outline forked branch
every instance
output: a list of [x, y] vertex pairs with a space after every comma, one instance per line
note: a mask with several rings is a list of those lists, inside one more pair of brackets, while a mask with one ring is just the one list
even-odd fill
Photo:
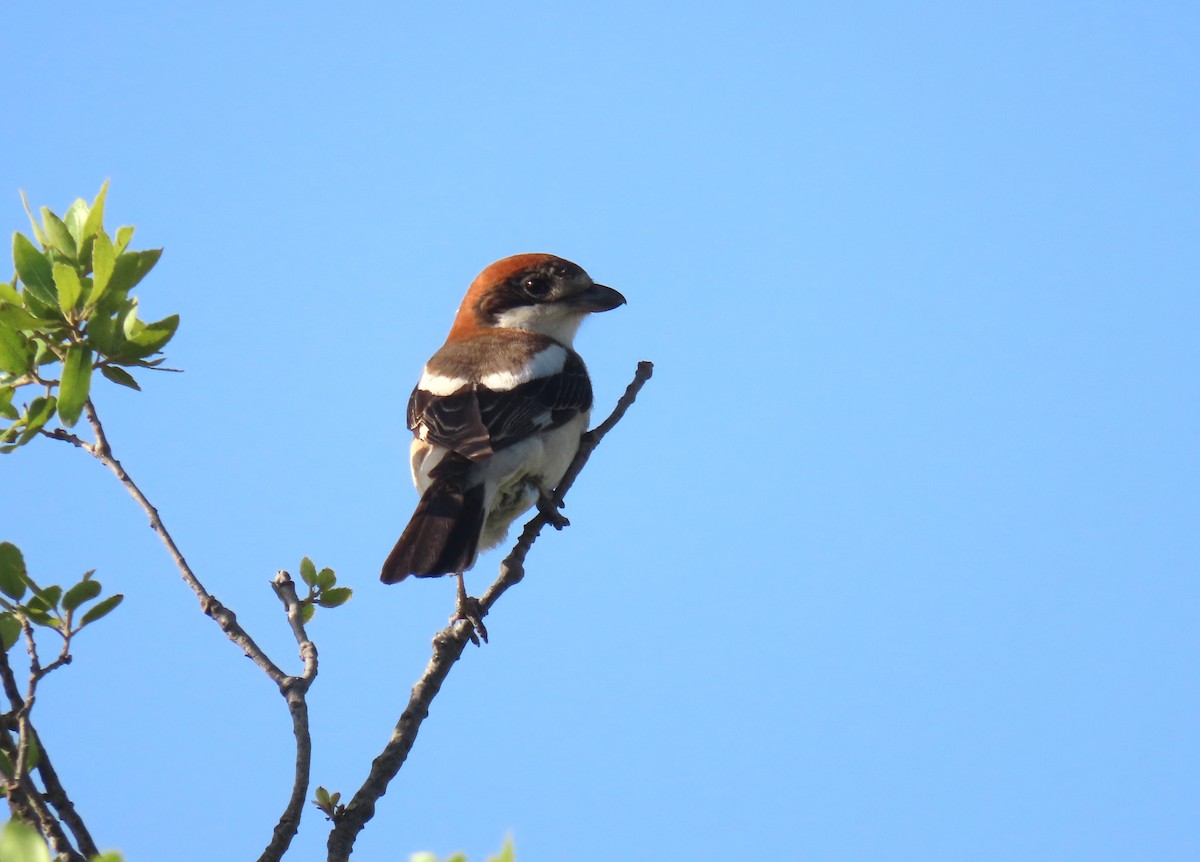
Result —
[[286, 572], [278, 573], [271, 585], [283, 603], [305, 667], [300, 676], [290, 676], [274, 663], [237, 621], [236, 615], [208, 592], [194, 573], [170, 534], [156, 509], [114, 455], [104, 428], [90, 399], [84, 404], [84, 413], [96, 438], [91, 443], [64, 429], [43, 432], [47, 437], [64, 441], [83, 449], [109, 469], [149, 518], [150, 524], [166, 548], [184, 581], [198, 598], [202, 611], [216, 622], [229, 640], [243, 651], [276, 685], [287, 703], [296, 740], [296, 764], [293, 786], [285, 809], [259, 862], [276, 862], [283, 857], [296, 833], [308, 788], [311, 759], [311, 747], [306, 694], [317, 673], [317, 653], [305, 631], [295, 587]]
[[[434, 636], [432, 656], [424, 672], [412, 689], [408, 703], [397, 723], [385, 748], [373, 762], [368, 776], [336, 822], [330, 834], [327, 844], [329, 862], [347, 862], [357, 836], [374, 814], [376, 804], [404, 763], [433, 700], [454, 664], [460, 657], [473, 632], [472, 624], [460, 619]], [[622, 418], [653, 373], [652, 362], [639, 362], [635, 376], [609, 417], [597, 427], [582, 436], [579, 450], [555, 492], [555, 503], [559, 504], [603, 438]], [[513, 549], [501, 564], [499, 577], [480, 599], [482, 614], [486, 614], [505, 591], [524, 577], [524, 562], [539, 533], [551, 520], [540, 510], [524, 527]]]

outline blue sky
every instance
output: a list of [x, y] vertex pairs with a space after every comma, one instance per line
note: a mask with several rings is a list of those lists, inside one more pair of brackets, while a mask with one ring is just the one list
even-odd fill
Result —
[[[526, 578], [488, 617], [493, 642], [456, 666], [407, 764], [357, 845], [366, 861], [464, 849], [477, 861], [513, 833], [521, 862], [684, 859], [1191, 860], [1200, 855], [1199, 447], [1200, 225], [1200, 16], [1192, 4], [607, 4], [223, 4], [9, 9], [0, 192], [7, 231], [27, 229], [16, 190], [60, 210], [110, 177], [109, 222], [137, 224], [137, 242], [167, 250], [141, 291], [146, 317], [183, 316], [168, 358], [187, 373], [149, 378], [141, 395], [106, 386], [95, 394], [118, 455], [156, 503], [201, 578], [281, 663], [296, 651], [267, 580], [308, 554], [357, 590], [353, 603], [314, 622], [322, 672], [312, 692], [316, 783], [351, 794], [386, 739], [454, 602], [448, 579], [380, 586], [376, 572], [416, 501], [407, 473], [406, 397], [471, 278], [491, 260], [524, 250], [560, 253], [626, 294], [630, 305], [587, 323], [578, 341], [605, 411], [644, 358], [657, 368], [635, 409], [601, 447], [567, 502], [572, 526], [537, 543]], [[77, 644], [75, 663], [46, 682], [36, 716], [68, 788], [101, 842], [139, 860], [255, 859], [287, 797], [291, 741], [283, 700], [199, 612], [139, 513], [104, 470], [68, 447], [45, 440], [1, 461], [8, 539], [22, 546], [35, 576], [66, 581], [92, 567], [127, 603]], [[313, 808], [289, 859], [322, 859], [326, 826]], [[495, 554], [468, 578], [478, 592], [495, 576]]]

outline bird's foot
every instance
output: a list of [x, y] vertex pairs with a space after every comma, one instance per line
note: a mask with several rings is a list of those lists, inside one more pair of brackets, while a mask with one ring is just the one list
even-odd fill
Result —
[[470, 639], [477, 647], [481, 645], [480, 637], [484, 643], [488, 642], [488, 635], [486, 627], [481, 620], [485, 612], [479, 599], [467, 595], [462, 574], [459, 572], [457, 598], [455, 614], [449, 619], [452, 627], [460, 621], [464, 621], [468, 624], [466, 630]]
[[542, 516], [557, 530], [561, 530], [565, 527], [570, 525], [570, 521], [558, 511], [566, 504], [557, 502], [552, 494], [542, 493], [538, 496], [537, 507]]

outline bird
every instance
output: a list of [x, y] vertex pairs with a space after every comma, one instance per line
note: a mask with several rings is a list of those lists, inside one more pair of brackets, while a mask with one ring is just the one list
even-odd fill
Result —
[[535, 505], [560, 529], [568, 523], [559, 512], [552, 493], [575, 456], [590, 417], [593, 395], [587, 368], [572, 346], [578, 329], [588, 314], [612, 310], [627, 302], [623, 294], [595, 281], [578, 265], [549, 253], [526, 253], [507, 257], [489, 265], [470, 283], [445, 342], [426, 363], [407, 405], [407, 426], [413, 433], [410, 455], [412, 477], [420, 498], [412, 517], [382, 567], [381, 580], [388, 584], [414, 577], [456, 576], [458, 601], [452, 622], [463, 618], [486, 639], [478, 601], [467, 596], [463, 574], [473, 566], [479, 553], [502, 542], [512, 522]]

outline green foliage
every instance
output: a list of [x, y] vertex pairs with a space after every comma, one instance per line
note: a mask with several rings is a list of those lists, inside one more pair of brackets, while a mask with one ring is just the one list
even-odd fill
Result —
[[48, 846], [40, 834], [31, 826], [14, 818], [6, 823], [0, 833], [0, 859], [4, 862], [50, 862], [51, 858]]
[[[487, 862], [515, 862], [515, 857], [512, 839], [510, 835], [505, 841], [504, 845], [499, 854], [488, 857]], [[410, 862], [440, 862], [436, 854], [426, 851], [410, 855]], [[466, 855], [460, 852], [446, 858], [445, 862], [468, 862]]]
[[[0, 832], [0, 862], [50, 862], [51, 856], [48, 845], [35, 828], [19, 820], [13, 819], [5, 823]], [[123, 856], [113, 850], [91, 858], [90, 862], [123, 862]]]
[[316, 606], [331, 608], [345, 604], [354, 595], [350, 587], [336, 587], [337, 580], [334, 571], [327, 567], [318, 571], [310, 558], [304, 557], [301, 561], [299, 570], [302, 581], [309, 587], [308, 596], [301, 598], [300, 612], [302, 620], [305, 624], [312, 619], [315, 613]]
[[124, 595], [114, 594], [100, 600], [77, 616], [83, 607], [99, 597], [103, 589], [101, 583], [93, 578], [94, 571], [87, 571], [78, 582], [66, 589], [56, 584], [41, 588], [29, 575], [21, 551], [12, 543], [0, 541], [0, 613], [0, 645], [7, 652], [19, 638], [25, 624], [50, 630], [67, 639], [108, 614], [122, 602]]
[[12, 599], [19, 600], [25, 595], [27, 573], [22, 553], [16, 546], [8, 542], [2, 542], [0, 546], [0, 591]]
[[313, 804], [324, 813], [329, 820], [337, 820], [344, 814], [345, 806], [340, 804], [341, 792], [331, 793], [321, 785], [315, 789]]
[[[133, 227], [118, 228], [115, 242], [104, 229], [104, 210], [108, 186], [106, 181], [92, 204], [77, 199], [62, 217], [43, 206], [38, 220], [25, 200], [34, 239], [17, 232], [13, 234], [12, 249], [15, 277], [11, 283], [0, 283], [0, 421], [0, 453], [10, 452], [33, 439], [56, 415], [65, 429], [76, 425], [88, 403], [93, 372], [99, 369], [107, 380], [135, 390], [141, 388], [129, 369], [155, 369], [165, 360], [160, 354], [176, 332], [180, 320], [176, 314], [151, 323], [138, 318], [138, 298], [129, 294], [158, 262], [162, 249], [130, 250]], [[25, 386], [38, 393], [26, 403], [19, 403], [16, 395]]]

